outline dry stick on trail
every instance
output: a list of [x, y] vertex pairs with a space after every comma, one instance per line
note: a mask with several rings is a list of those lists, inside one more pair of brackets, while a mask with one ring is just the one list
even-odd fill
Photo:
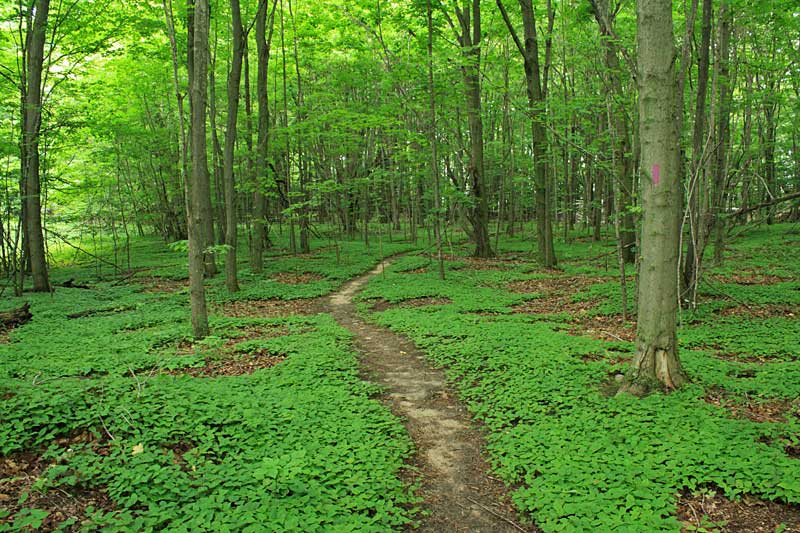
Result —
[[330, 298], [330, 311], [339, 323], [355, 335], [355, 346], [362, 353], [361, 364], [368, 378], [384, 387], [386, 403], [395, 414], [404, 418], [417, 450], [416, 462], [421, 474], [421, 495], [430, 514], [416, 531], [432, 533], [447, 532], [498, 532], [539, 531], [533, 527], [520, 525], [510, 504], [499, 500], [506, 490], [502, 484], [488, 475], [488, 466], [481, 455], [483, 440], [479, 432], [471, 426], [467, 409], [449, 393], [443, 371], [429, 367], [423, 355], [411, 341], [386, 329], [369, 323], [358, 316], [352, 299], [372, 276], [379, 275], [390, 261], [384, 261], [371, 272], [348, 283]]

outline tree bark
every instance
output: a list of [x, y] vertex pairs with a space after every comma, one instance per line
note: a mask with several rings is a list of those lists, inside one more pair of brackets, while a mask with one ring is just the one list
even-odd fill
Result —
[[[310, 240], [309, 211], [308, 204], [309, 200], [306, 181], [307, 177], [307, 166], [302, 139], [298, 134], [297, 139], [297, 154], [298, 182], [301, 204], [299, 221], [300, 253], [310, 253]], [[293, 53], [297, 86], [296, 100], [297, 106], [297, 125], [300, 126], [305, 119], [304, 98], [299, 62], [299, 57], [296, 22], [291, 0], [289, 0], [288, 5], [290, 16], [292, 20], [293, 36]]]
[[32, 319], [32, 314], [30, 311], [30, 305], [27, 301], [21, 307], [7, 311], [0, 312], [0, 332], [4, 332], [11, 329], [28, 322]]
[[722, 0], [719, 9], [718, 22], [719, 34], [718, 57], [719, 66], [718, 75], [719, 79], [718, 86], [718, 117], [716, 121], [718, 131], [717, 135], [718, 145], [716, 149], [713, 176], [713, 188], [711, 212], [712, 224], [714, 231], [714, 264], [721, 265], [723, 254], [725, 221], [723, 215], [727, 201], [728, 171], [727, 151], [730, 140], [730, 102], [733, 85], [730, 78], [730, 43], [732, 19], [728, 0]]
[[204, 209], [206, 199], [210, 199], [206, 137], [206, 124], [209, 8], [207, 0], [196, 0], [194, 5], [193, 44], [193, 70], [191, 74], [191, 149], [192, 169], [190, 185], [190, 207], [187, 219], [189, 238], [189, 263], [191, 318], [194, 338], [204, 338], [209, 332], [204, 283], [205, 264], [204, 251], [207, 245], [206, 222], [205, 217], [211, 217], [210, 210]]
[[706, 220], [704, 196], [705, 190], [705, 162], [708, 145], [706, 141], [706, 104], [708, 88], [712, 0], [703, 0], [702, 10], [701, 41], [698, 53], [698, 68], [697, 93], [694, 117], [695, 117], [692, 139], [692, 160], [687, 189], [688, 201], [689, 237], [682, 272], [682, 301], [689, 300], [694, 301], [705, 248], [706, 235], [705, 224]]
[[608, 90], [612, 99], [617, 99], [613, 106], [612, 123], [616, 140], [613, 146], [616, 176], [619, 192], [619, 208], [617, 216], [621, 216], [620, 236], [622, 240], [622, 256], [625, 263], [633, 264], [635, 260], [635, 223], [633, 214], [628, 208], [633, 204], [634, 192], [634, 173], [628, 121], [625, 115], [624, 101], [625, 95], [622, 84], [618, 45], [614, 38], [613, 29], [615, 18], [609, 7], [609, 0], [596, 0], [593, 5], [595, 9], [595, 16], [598, 22], [605, 52], [604, 56], [608, 79]]
[[[524, 61], [524, 68], [526, 79], [526, 90], [531, 121], [532, 145], [534, 164], [535, 198], [537, 229], [537, 256], [539, 263], [548, 268], [554, 267], [557, 262], [554, 250], [553, 239], [551, 206], [547, 170], [547, 140], [545, 123], [546, 81], [546, 74], [549, 67], [549, 37], [547, 45], [544, 82], [540, 73], [539, 52], [536, 27], [533, 6], [530, 0], [518, 0], [522, 15], [524, 38], [524, 44], [519, 38], [501, 0], [497, 0], [498, 7]], [[549, 25], [552, 30], [552, 20]]]
[[462, 75], [465, 86], [466, 107], [470, 137], [470, 157], [468, 169], [469, 181], [469, 192], [474, 202], [469, 211], [468, 218], [472, 227], [472, 237], [475, 243], [475, 256], [485, 258], [493, 256], [488, 226], [488, 204], [485, 183], [483, 125], [481, 113], [481, 85], [480, 81], [481, 47], [481, 23], [480, 0], [468, 0], [461, 7], [455, 6], [458, 28], [450, 21], [460, 46], [465, 63], [462, 67]]
[[430, 117], [430, 125], [431, 167], [433, 175], [434, 191], [434, 234], [437, 254], [439, 277], [441, 281], [445, 279], [444, 263], [442, 253], [441, 222], [441, 201], [439, 167], [436, 122], [436, 105], [433, 66], [433, 30], [431, 0], [427, 0], [427, 38], [428, 82]]
[[639, 113], [641, 152], [643, 217], [642, 227], [640, 276], [638, 287], [638, 315], [635, 357], [620, 391], [640, 395], [659, 388], [669, 390], [676, 389], [687, 381], [678, 357], [676, 327], [677, 293], [677, 273], [679, 249], [680, 189], [680, 157], [674, 62], [675, 54], [672, 21], [672, 3], [668, 0], [640, 0], [637, 4], [637, 22]]
[[23, 227], [24, 245], [31, 270], [34, 292], [49, 292], [50, 285], [45, 254], [45, 246], [42, 225], [40, 160], [39, 143], [41, 126], [42, 96], [42, 80], [44, 49], [49, 8], [49, 0], [38, 0], [35, 4], [35, 11], [33, 23], [26, 36], [26, 77], [23, 97], [21, 158], [22, 172], [21, 189], [23, 200]]
[[253, 272], [260, 273], [263, 269], [263, 253], [267, 240], [266, 223], [267, 209], [266, 198], [264, 191], [268, 171], [267, 160], [269, 149], [269, 134], [270, 114], [268, 96], [267, 77], [274, 16], [277, 0], [273, 0], [271, 12], [268, 21], [267, 12], [267, 0], [260, 2], [256, 17], [255, 32], [255, 37], [257, 48], [257, 95], [258, 113], [255, 176], [253, 199], [253, 234], [250, 253], [250, 265]]
[[233, 54], [227, 82], [227, 99], [228, 109], [226, 125], [224, 152], [224, 166], [223, 170], [226, 229], [225, 233], [226, 255], [225, 261], [226, 287], [229, 292], [239, 292], [237, 261], [238, 231], [238, 226], [234, 169], [234, 152], [236, 140], [241, 74], [245, 44], [245, 39], [242, 25], [239, 0], [230, 0]]

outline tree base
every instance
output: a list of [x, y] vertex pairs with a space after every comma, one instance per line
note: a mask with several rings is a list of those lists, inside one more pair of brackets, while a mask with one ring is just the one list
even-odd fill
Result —
[[628, 394], [639, 397], [643, 397], [654, 392], [668, 392], [678, 389], [689, 380], [681, 367], [675, 347], [666, 348], [650, 346], [640, 346], [637, 351], [633, 366], [623, 380], [616, 395]]

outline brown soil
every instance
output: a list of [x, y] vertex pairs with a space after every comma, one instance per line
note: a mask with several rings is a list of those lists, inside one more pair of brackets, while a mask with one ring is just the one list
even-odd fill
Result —
[[569, 330], [569, 334], [580, 336], [587, 336], [595, 339], [609, 341], [619, 341], [634, 342], [636, 333], [636, 322], [632, 320], [623, 323], [621, 315], [603, 315], [587, 316], [583, 315], [575, 318], [569, 322], [575, 326]]
[[590, 285], [608, 280], [604, 278], [571, 276], [561, 276], [517, 281], [508, 283], [506, 287], [510, 292], [524, 294], [538, 294], [542, 297], [526, 301], [513, 307], [513, 312], [531, 314], [551, 314], [568, 313], [574, 315], [582, 315], [593, 309], [597, 302], [593, 300], [574, 302], [573, 298], [576, 294]]
[[189, 288], [189, 279], [178, 280], [169, 278], [150, 276], [136, 278], [135, 282], [142, 285], [145, 287], [141, 292], [148, 293], [174, 293]]
[[[9, 513], [8, 518], [0, 519], [0, 524], [10, 524], [22, 507], [45, 510], [49, 513], [38, 530], [43, 531], [55, 531], [59, 524], [71, 518], [76, 519], [76, 524], [59, 530], [65, 532], [80, 531], [81, 522], [86, 516], [86, 508], [90, 506], [108, 511], [113, 510], [114, 504], [104, 490], [95, 488], [63, 486], [46, 490], [37, 490], [32, 487], [43, 475], [48, 468], [57, 464], [54, 460], [47, 460], [33, 452], [22, 452], [0, 457], [0, 507]], [[91, 432], [85, 430], [76, 432], [70, 436], [57, 439], [56, 443], [67, 449], [73, 445], [91, 443], [93, 447], [103, 447]], [[24, 494], [28, 495], [27, 500], [20, 504], [19, 499]]]
[[621, 357], [609, 358], [600, 354], [591, 353], [589, 354], [583, 354], [579, 357], [585, 362], [589, 362], [606, 361], [610, 365], [616, 365], [630, 362], [630, 358], [625, 357]]
[[296, 299], [292, 300], [272, 299], [265, 300], [245, 300], [229, 302], [222, 305], [215, 306], [214, 312], [227, 316], [236, 318], [249, 317], [274, 318], [284, 317], [292, 315], [307, 315], [319, 313], [320, 307], [320, 299]]
[[763, 274], [750, 270], [746, 270], [735, 274], [725, 275], [713, 275], [709, 277], [718, 283], [747, 285], [769, 285], [792, 280], [792, 279], [778, 276]]
[[594, 284], [607, 282], [610, 278], [589, 277], [581, 276], [555, 276], [553, 277], [530, 279], [511, 282], [507, 284], [507, 288], [510, 292], [515, 293], [527, 294], [534, 293], [546, 295], [555, 294], [573, 296], [590, 285]]
[[[467, 257], [448, 254], [443, 254], [442, 258], [446, 261], [455, 261], [464, 263], [463, 270], [507, 270], [511, 265], [522, 264], [525, 262], [516, 260], [497, 258], [486, 259], [486, 258]], [[431, 255], [431, 261], [438, 261], [438, 257]]]
[[285, 284], [294, 285], [303, 284], [322, 280], [325, 278], [319, 274], [309, 273], [298, 273], [300, 274], [285, 272], [280, 272], [271, 276], [272, 280]]
[[260, 349], [249, 353], [232, 355], [219, 359], [207, 358], [204, 367], [185, 368], [167, 371], [169, 375], [189, 375], [195, 377], [205, 377], [238, 376], [251, 374], [259, 370], [273, 367], [286, 359], [286, 354], [275, 354], [265, 349]]
[[[221, 350], [222, 358], [207, 358], [203, 367], [188, 368], [166, 371], [171, 375], [189, 375], [196, 377], [238, 376], [252, 373], [259, 370], [273, 367], [287, 358], [285, 354], [275, 354], [265, 349], [259, 349], [252, 352], [238, 353], [234, 351], [236, 345], [248, 340], [273, 338], [289, 334], [288, 328], [283, 325], [267, 326], [256, 326], [243, 329], [237, 335], [226, 340]], [[177, 347], [177, 355], [188, 355], [196, 353], [196, 345], [190, 341], [181, 341]]]
[[236, 344], [249, 340], [256, 339], [263, 339], [274, 338], [290, 334], [287, 326], [283, 324], [275, 324], [273, 325], [257, 325], [244, 328], [235, 332], [236, 334], [228, 339], [225, 344], [226, 347], [231, 347]]
[[[684, 491], [680, 496], [678, 503], [678, 517], [684, 525], [683, 531], [694, 531], [699, 527], [704, 527], [708, 531], [716, 531], [730, 533], [774, 533], [782, 523], [785, 532], [800, 532], [800, 506], [761, 500], [749, 495], [744, 495], [740, 501], [733, 501], [720, 495], [717, 490], [710, 493], [701, 492], [693, 494]], [[709, 521], [721, 524], [715, 527], [708, 523]]]
[[706, 402], [726, 409], [733, 418], [746, 419], [755, 422], [787, 423], [787, 417], [800, 417], [800, 400], [782, 400], [759, 401], [747, 398], [743, 400], [734, 398], [724, 389], [717, 387], [711, 387], [704, 398]]
[[720, 311], [718, 315], [725, 316], [739, 316], [762, 318], [787, 317], [793, 318], [800, 314], [800, 309], [796, 306], [775, 304], [759, 305], [747, 305], [741, 304], [732, 307], [728, 307]]
[[338, 322], [355, 334], [355, 345], [362, 355], [361, 364], [367, 378], [383, 386], [385, 392], [384, 401], [395, 414], [405, 419], [407, 428], [418, 450], [414, 465], [419, 471], [420, 494], [424, 499], [423, 506], [429, 513], [416, 531], [428, 533], [538, 531], [532, 527], [521, 526], [506, 496], [506, 490], [502, 483], [488, 475], [488, 467], [481, 451], [484, 444], [481, 433], [472, 426], [468, 412], [448, 387], [443, 372], [427, 365], [423, 354], [407, 339], [367, 322], [358, 316], [352, 299], [371, 276], [380, 273], [385, 263], [369, 273], [347, 284], [330, 298], [329, 308]]
[[[718, 359], [743, 363], [751, 363], [762, 364], [784, 360], [776, 357], [763, 356], [747, 355], [739, 353], [731, 353], [718, 351], [710, 356]], [[699, 349], [705, 349], [720, 350], [723, 348], [717, 345], [718, 346], [702, 347]]]
[[380, 312], [393, 308], [404, 308], [421, 307], [433, 305], [444, 305], [452, 303], [451, 299], [444, 297], [422, 297], [400, 301], [402, 302], [390, 302], [383, 299], [377, 299], [370, 307], [371, 311]]

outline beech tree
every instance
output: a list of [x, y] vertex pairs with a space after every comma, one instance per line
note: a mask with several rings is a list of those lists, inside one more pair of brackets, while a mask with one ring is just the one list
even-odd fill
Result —
[[680, 149], [676, 100], [675, 53], [671, 0], [640, 0], [637, 4], [637, 52], [639, 103], [639, 126], [641, 147], [642, 211], [641, 262], [638, 289], [638, 311], [635, 353], [631, 368], [620, 391], [643, 395], [657, 388], [676, 389], [688, 380], [681, 367], [677, 346], [676, 317], [678, 299], [677, 284], [681, 203], [680, 186]]

